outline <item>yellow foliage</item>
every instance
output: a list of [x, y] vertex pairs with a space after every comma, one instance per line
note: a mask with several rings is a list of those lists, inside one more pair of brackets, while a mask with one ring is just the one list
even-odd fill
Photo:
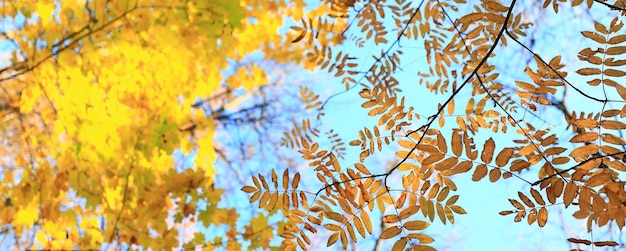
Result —
[[[11, 165], [23, 171], [21, 176], [15, 176], [12, 170], [4, 168], [2, 192], [11, 198], [11, 205], [0, 210], [1, 222], [28, 231], [35, 231], [37, 222], [43, 223], [43, 230], [37, 230], [35, 236], [40, 248], [57, 249], [101, 249], [101, 244], [118, 237], [121, 243], [138, 244], [155, 250], [168, 249], [186, 244], [203, 244], [204, 238], [195, 238], [193, 243], [179, 243], [175, 228], [166, 224], [167, 215], [192, 216], [196, 209], [188, 206], [183, 215], [172, 201], [186, 200], [190, 196], [197, 200], [218, 202], [221, 194], [213, 192], [212, 184], [215, 176], [215, 123], [202, 109], [191, 107], [197, 99], [223, 98], [225, 107], [231, 100], [216, 95], [225, 90], [223, 71], [230, 67], [229, 60], [239, 61], [256, 52], [265, 52], [264, 58], [281, 62], [292, 62], [302, 59], [302, 48], [291, 46], [279, 30], [290, 16], [282, 14], [304, 8], [304, 3], [287, 4], [270, 1], [165, 1], [51, 1], [45, 0], [1, 5], [3, 18], [15, 17], [19, 13], [25, 16], [30, 25], [23, 25], [14, 19], [13, 30], [6, 33], [19, 47], [11, 57], [11, 65], [0, 73], [0, 82], [11, 94], [9, 102], [14, 108], [12, 118], [8, 115], [0, 137], [9, 143]], [[269, 82], [265, 68], [253, 64], [244, 74], [237, 74], [239, 81], [237, 88], [244, 88], [251, 91]], [[187, 154], [195, 150], [194, 171], [176, 171], [178, 149]], [[190, 130], [181, 129], [191, 123], [195, 127]], [[141, 235], [154, 231], [159, 235]]]

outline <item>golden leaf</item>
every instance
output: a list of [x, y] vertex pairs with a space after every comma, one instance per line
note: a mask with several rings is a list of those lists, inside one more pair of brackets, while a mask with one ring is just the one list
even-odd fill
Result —
[[394, 243], [394, 244], [392, 248], [392, 251], [403, 251], [405, 246], [406, 246], [408, 239], [405, 237], [403, 237]]
[[333, 233], [329, 238], [327, 242], [327, 247], [329, 247], [335, 243], [336, 243], [336, 242], [339, 238], [339, 233], [337, 232], [335, 233]]
[[353, 220], [354, 225], [357, 230], [357, 232], [362, 236], [360, 237], [365, 237], [365, 230], [363, 224], [359, 218], [360, 217], [354, 217]]
[[427, 228], [430, 224], [429, 223], [425, 221], [416, 220], [414, 221], [410, 221], [403, 224], [403, 227], [408, 230], [412, 230], [414, 231], [419, 230], [423, 230]]
[[247, 193], [250, 193], [255, 192], [258, 190], [254, 187], [250, 186], [245, 186], [241, 188], [241, 190]]
[[365, 228], [370, 235], [372, 232], [372, 226], [368, 213], [364, 210], [362, 210], [360, 214], [362, 222]]
[[445, 211], [443, 205], [439, 203], [436, 203], [436, 211], [439, 218], [443, 224], [446, 224], [446, 220]]
[[578, 186], [574, 183], [576, 182], [571, 181], [566, 184], [564, 192], [563, 197], [564, 204], [566, 208], [572, 203], [574, 198], [578, 195]]
[[292, 189], [296, 190], [299, 184], [300, 176], [300, 174], [298, 172], [294, 175], [294, 177], [292, 181]]
[[411, 246], [411, 250], [414, 251], [437, 251], [436, 249], [430, 246], [418, 244], [419, 245], [415, 245]]
[[327, 223], [328, 224], [324, 224], [324, 227], [329, 230], [332, 231], [340, 231], [342, 230], [341, 226], [333, 224]]
[[467, 214], [467, 212], [461, 207], [456, 205], [452, 205], [448, 207], [453, 211], [458, 214]]
[[398, 215], [393, 214], [391, 215], [387, 215], [383, 216], [382, 221], [385, 223], [394, 223], [399, 221], [400, 219]]
[[358, 163], [355, 163], [355, 168], [359, 171], [367, 175], [370, 175], [371, 174], [369, 170], [362, 164]]
[[398, 215], [400, 219], [405, 219], [413, 215], [419, 211], [420, 207], [419, 205], [412, 205], [408, 207], [400, 212], [399, 215]]
[[340, 232], [340, 237], [342, 244], [343, 248], [346, 249], [348, 245], [348, 242], [347, 237], [345, 231], [340, 231], [339, 234]]
[[287, 190], [289, 187], [289, 174], [288, 169], [285, 169], [284, 174], [283, 172], [282, 183], [283, 189]]
[[385, 229], [384, 229], [380, 237], [382, 239], [387, 239], [392, 238], [396, 236], [402, 232], [402, 228], [401, 228], [397, 226], [391, 226]]

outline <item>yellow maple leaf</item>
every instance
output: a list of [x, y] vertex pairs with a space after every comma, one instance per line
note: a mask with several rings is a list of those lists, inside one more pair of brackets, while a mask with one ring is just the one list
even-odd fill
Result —
[[38, 3], [37, 7], [37, 11], [36, 11], [40, 18], [43, 26], [47, 26], [52, 20], [53, 15], [55, 7], [54, 2], [49, 2], [51, 3]]
[[16, 214], [15, 219], [13, 222], [13, 224], [16, 228], [22, 226], [27, 227], [31, 227], [39, 217], [39, 214], [36, 202], [31, 202], [25, 207], [19, 210]]

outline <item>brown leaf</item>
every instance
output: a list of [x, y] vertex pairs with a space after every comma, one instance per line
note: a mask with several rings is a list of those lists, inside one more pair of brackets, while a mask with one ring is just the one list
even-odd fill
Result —
[[618, 44], [622, 42], [626, 41], [626, 35], [618, 35], [610, 38], [607, 42], [609, 44]]
[[595, 41], [601, 44], [605, 44], [606, 42], [606, 37], [600, 34], [594, 32], [586, 31], [581, 31], [582, 35]]
[[452, 151], [455, 156], [459, 157], [462, 153], [463, 146], [462, 139], [461, 135], [456, 131], [453, 131], [452, 136]]
[[528, 207], [533, 208], [535, 207], [534, 203], [525, 195], [522, 193], [518, 191], [518, 195], [524, 204], [526, 204]]
[[603, 72], [600, 69], [596, 68], [582, 68], [576, 71], [579, 74], [584, 76], [595, 75], [601, 74]]
[[619, 244], [617, 242], [613, 241], [597, 241], [593, 243], [594, 245], [599, 247], [608, 246], [618, 246]]
[[591, 245], [592, 243], [591, 241], [587, 240], [580, 239], [574, 238], [568, 238], [567, 240], [570, 242], [577, 244]]
[[474, 181], [478, 181], [485, 177], [488, 171], [487, 165], [481, 164], [477, 166], [472, 176], [472, 180]]
[[590, 155], [597, 153], [599, 149], [599, 146], [594, 143], [592, 144], [591, 144], [579, 147], [573, 150], [570, 154], [571, 157], [582, 159], [585, 159]]
[[617, 92], [623, 100], [626, 100], [626, 88], [619, 84], [614, 86], [616, 88]]
[[568, 182], [565, 187], [564, 193], [563, 196], [563, 200], [566, 208], [572, 203], [574, 198], [578, 195], [578, 186], [574, 183], [576, 182]]
[[594, 21], [594, 28], [601, 33], [607, 35], [605, 34], [609, 34], [609, 32], [606, 27], [606, 26], [603, 25], [603, 24], [596, 21], [595, 23]]
[[599, 124], [603, 127], [602, 128], [613, 130], [621, 130], [626, 129], [626, 124], [622, 122], [613, 120], [602, 120]]
[[545, 207], [541, 207], [539, 210], [537, 217], [537, 221], [539, 226], [541, 227], [545, 226], [546, 223], [548, 218], [548, 213], [546, 208]]
[[486, 164], [489, 164], [492, 160], [493, 155], [495, 147], [495, 143], [493, 139], [491, 138], [489, 138], [485, 143], [481, 156], [481, 160]]
[[626, 72], [620, 70], [610, 69], [605, 69], [603, 72], [603, 74], [608, 76], [615, 77], [621, 77], [626, 75]]
[[489, 172], [489, 176], [490, 182], [496, 182], [501, 176], [501, 170], [498, 168], [494, 168]]
[[626, 145], [626, 140], [623, 139], [623, 138], [613, 135], [614, 134], [603, 133], [602, 136], [602, 141], [612, 144], [621, 145]]
[[626, 46], [614, 46], [616, 47], [611, 47], [607, 49], [605, 53], [608, 55], [618, 55], [626, 53]]
[[516, 200], [512, 199], [509, 199], [509, 202], [518, 210], [525, 210], [525, 208], [521, 203]]
[[501, 152], [497, 155], [496, 160], [496, 164], [498, 167], [502, 167], [507, 165], [509, 160], [512, 156], [514, 152], [514, 149], [512, 148], [505, 148], [501, 150]]
[[596, 132], [583, 132], [572, 137], [570, 140], [571, 143], [578, 143], [589, 142], [597, 140], [598, 136], [598, 133]]
[[581, 118], [583, 119], [579, 119], [572, 121], [571, 120], [571, 124], [576, 126], [578, 127], [592, 129], [597, 127], [598, 126], [598, 122], [595, 120], [587, 118]]
[[543, 205], [541, 206], [545, 205], [545, 201], [543, 199], [541, 195], [538, 191], [533, 188], [531, 188], [531, 194], [532, 196], [538, 204]]

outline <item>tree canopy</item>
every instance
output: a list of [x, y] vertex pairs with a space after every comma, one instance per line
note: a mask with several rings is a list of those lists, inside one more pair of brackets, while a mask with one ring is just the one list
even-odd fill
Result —
[[[481, 193], [459, 189], [460, 182], [488, 180], [495, 189], [516, 180], [525, 184], [500, 215], [544, 227], [556, 208], [576, 208], [570, 219], [585, 220], [588, 232], [594, 228], [625, 227], [626, 195], [622, 173], [626, 170], [626, 121], [626, 87], [621, 83], [626, 75], [626, 38], [623, 27], [626, 4], [623, 0], [520, 1], [404, 0], [372, 1], [339, 0], [307, 1], [204, 1], [197, 0], [49, 1], [4, 1], [1, 6], [4, 63], [0, 66], [1, 160], [0, 234], [10, 237], [16, 249], [227, 249], [309, 249], [314, 238], [324, 238], [324, 245], [346, 249], [370, 237], [378, 250], [385, 243], [393, 250], [435, 250], [429, 227], [435, 223], [454, 224], [466, 211], [461, 199], [465, 193]], [[359, 100], [344, 106], [358, 108], [373, 120], [333, 125], [329, 105], [344, 95]], [[572, 17], [571, 21], [588, 25], [548, 37], [533, 36], [544, 23], [535, 16]], [[619, 240], [567, 237], [577, 248], [625, 246]], [[297, 73], [310, 78], [295, 89], [283, 89]], [[226, 206], [230, 196], [250, 196], [248, 201]], [[252, 128], [258, 136], [230, 142]], [[248, 181], [241, 185], [223, 173], [232, 172]], [[328, 96], [323, 88], [340, 85], [343, 90]], [[329, 84], [303, 72], [329, 76]], [[379, 162], [390, 154], [394, 156], [389, 167]], [[551, 45], [546, 52], [539, 43]], [[270, 146], [270, 151], [254, 150]], [[580, 43], [566, 42], [575, 37]]]

